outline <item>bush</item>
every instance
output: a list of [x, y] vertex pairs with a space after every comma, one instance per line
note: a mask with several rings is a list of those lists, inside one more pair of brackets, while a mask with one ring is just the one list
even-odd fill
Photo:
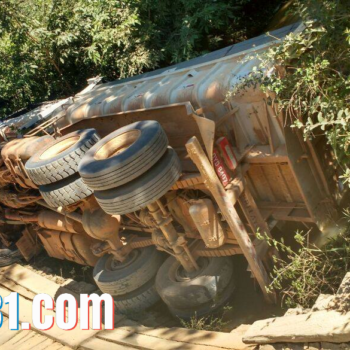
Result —
[[252, 84], [259, 84], [264, 91], [269, 95], [268, 102], [290, 119], [292, 126], [303, 130], [305, 138], [322, 137], [326, 135], [328, 141], [334, 149], [335, 155], [344, 170], [346, 181], [350, 176], [350, 171], [348, 167], [348, 160], [350, 153], [350, 30], [350, 2], [346, 0], [294, 0], [294, 9], [304, 21], [305, 28], [302, 32], [289, 34], [286, 39], [266, 53], [260, 56], [261, 64], [252, 74], [244, 78], [241, 84], [230, 93], [234, 94]]
[[266, 236], [265, 238], [269, 244], [275, 246], [283, 258], [275, 258], [275, 265], [271, 275], [272, 281], [270, 288], [280, 291], [282, 304], [288, 307], [295, 307], [300, 306], [304, 308], [309, 308], [313, 305], [320, 294], [335, 294], [345, 274], [349, 271], [350, 265], [350, 236], [349, 231], [332, 239], [326, 245], [321, 248], [308, 243], [308, 233], [297, 232], [294, 238], [300, 247], [294, 251], [290, 246], [285, 245], [283, 241], [279, 242]]
[[[261, 64], [229, 94], [237, 94], [251, 85], [259, 85], [268, 95], [268, 103], [287, 118], [292, 127], [302, 129], [305, 139], [325, 136], [332, 147], [339, 166], [343, 169], [343, 181], [350, 183], [350, 169], [349, 165], [350, 147], [350, 2], [346, 0], [295, 0], [293, 9], [303, 20], [305, 28], [302, 32], [291, 34], [282, 42], [259, 57]], [[349, 270], [350, 256], [350, 234], [346, 233], [332, 240], [321, 249], [308, 243], [308, 235], [297, 233], [295, 237], [300, 247], [295, 251], [281, 242], [269, 241], [285, 253], [285, 259], [276, 259], [276, 265], [272, 275], [273, 281], [271, 287], [280, 290], [285, 305], [292, 307], [299, 305], [310, 308], [320, 293], [335, 293], [345, 273]]]
[[192, 58], [205, 53], [237, 42], [259, 34], [284, 0], [272, 0], [267, 3], [262, 0], [149, 0], [78, 0], [74, 1], [62, 0], [1, 0], [0, 5], [0, 117], [34, 102], [68, 96], [80, 90], [86, 83], [86, 79], [98, 75], [104, 76], [109, 80], [130, 76]]

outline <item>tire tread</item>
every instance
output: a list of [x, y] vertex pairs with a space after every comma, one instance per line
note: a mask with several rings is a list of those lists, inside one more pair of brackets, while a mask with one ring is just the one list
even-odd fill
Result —
[[50, 185], [39, 186], [39, 190], [43, 198], [49, 206], [55, 208], [62, 207], [74, 204], [91, 195], [94, 192], [88, 188], [84, 183], [80, 177], [74, 181], [60, 188], [56, 189], [50, 190]]
[[74, 150], [64, 157], [55, 161], [40, 166], [32, 167], [26, 167], [27, 174], [36, 185], [45, 185], [56, 182], [73, 175], [78, 171], [78, 166], [80, 161], [87, 151], [95, 144], [100, 140], [98, 136], [95, 132], [92, 137], [85, 142], [80, 148]]

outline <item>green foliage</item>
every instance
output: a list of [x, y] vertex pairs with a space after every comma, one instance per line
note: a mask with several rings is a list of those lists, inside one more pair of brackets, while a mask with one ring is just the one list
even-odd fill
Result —
[[208, 316], [200, 317], [196, 315], [192, 316], [188, 321], [180, 319], [181, 324], [184, 328], [196, 330], [201, 330], [221, 332], [226, 330], [226, 328], [229, 322], [224, 320], [225, 314], [233, 308], [229, 306], [225, 306], [222, 313], [221, 317]]
[[[243, 79], [241, 84], [235, 87], [231, 94], [235, 95], [252, 86], [259, 85], [267, 94], [269, 103], [286, 117], [288, 124], [303, 131], [306, 140], [325, 136], [332, 147], [339, 164], [343, 168], [345, 181], [350, 182], [350, 169], [349, 165], [350, 145], [350, 2], [346, 0], [295, 0], [293, 9], [301, 16], [306, 28], [301, 32], [292, 34], [259, 58], [262, 63], [251, 74]], [[312, 306], [320, 293], [334, 294], [350, 265], [350, 234], [347, 232], [330, 241], [326, 246], [320, 248], [308, 243], [308, 234], [297, 233], [295, 238], [300, 247], [295, 251], [281, 242], [266, 238], [269, 244], [274, 246], [282, 253], [283, 259], [276, 259], [276, 265], [272, 275], [273, 281], [270, 287], [280, 290], [285, 305], [292, 307], [299, 305], [306, 308]]]
[[334, 151], [339, 163], [343, 167], [346, 179], [350, 179], [350, 171], [348, 167], [350, 151], [350, 75], [350, 2], [346, 0], [295, 0], [293, 10], [298, 12], [306, 27], [302, 32], [289, 35], [280, 45], [276, 46], [260, 57], [261, 65], [232, 92], [234, 94], [251, 84], [261, 84], [263, 90], [269, 94], [269, 102], [281, 110], [289, 119], [292, 126], [302, 129], [305, 137], [310, 139], [325, 134]]
[[309, 243], [309, 237], [308, 233], [297, 232], [295, 236], [295, 240], [298, 245], [298, 249], [293, 249], [282, 241], [277, 241], [266, 236], [264, 237], [270, 246], [274, 246], [283, 258], [278, 258], [274, 257], [275, 263], [274, 269], [271, 275], [272, 282], [269, 288], [273, 288], [280, 291], [283, 304], [288, 307], [293, 307], [300, 306], [304, 308], [308, 308], [312, 306], [320, 294], [335, 294], [345, 274], [349, 271], [350, 265], [350, 230], [332, 239], [323, 247], [319, 248], [314, 245]]
[[109, 80], [130, 76], [185, 60], [248, 38], [261, 32], [283, 0], [272, 0], [267, 3], [262, 0], [145, 0], [72, 0], [1, 0], [0, 5], [0, 117], [8, 113], [34, 102], [70, 95], [80, 90], [86, 83], [87, 78], [98, 75], [103, 75]]

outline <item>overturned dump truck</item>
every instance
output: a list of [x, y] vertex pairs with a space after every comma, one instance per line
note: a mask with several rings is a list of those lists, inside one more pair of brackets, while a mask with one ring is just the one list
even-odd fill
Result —
[[175, 66], [127, 79], [94, 86], [68, 100], [53, 117], [38, 122], [20, 138], [13, 139], [15, 126], [2, 129], [0, 181], [1, 223], [0, 229], [2, 242], [9, 252], [6, 263], [14, 261], [19, 253], [28, 261], [44, 248], [50, 256], [94, 267], [93, 276], [100, 290], [113, 296], [118, 310], [125, 313], [141, 311], [162, 299], [174, 315], [187, 318], [195, 313], [199, 316], [210, 313], [226, 303], [239, 283], [234, 274], [233, 255], [244, 254], [251, 272], [267, 301], [275, 303], [276, 295], [266, 292], [274, 251], [265, 241], [257, 239], [257, 232], [270, 236], [276, 227], [284, 234], [294, 234], [283, 230], [283, 223], [294, 222], [313, 232], [316, 242], [339, 231], [341, 227], [338, 221], [340, 207], [345, 194], [338, 179], [337, 169], [325, 139], [304, 140], [300, 131], [289, 127], [291, 123], [267, 102], [268, 96], [256, 87], [250, 87], [226, 100], [227, 93], [258, 64], [258, 59], [244, 60], [249, 54], [262, 52], [291, 32], [301, 30], [299, 24], [276, 30], [271, 36], [262, 36]]

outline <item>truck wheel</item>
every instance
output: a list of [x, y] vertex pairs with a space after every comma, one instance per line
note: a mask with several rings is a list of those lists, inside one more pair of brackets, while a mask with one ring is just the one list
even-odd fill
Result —
[[17, 247], [13, 245], [8, 248], [0, 248], [0, 267], [7, 266], [12, 264], [23, 259], [23, 257], [19, 250], [16, 248]]
[[113, 189], [105, 191], [95, 191], [94, 193], [95, 197], [103, 210], [107, 213], [113, 215], [120, 215], [133, 212], [145, 207], [149, 204], [152, 203], [164, 195], [175, 183], [181, 174], [181, 166], [180, 161], [175, 151], [170, 146], [164, 156], [148, 171], [136, 179], [123, 186]]
[[164, 260], [163, 254], [157, 250], [154, 246], [133, 250], [124, 262], [120, 262], [114, 259], [113, 255], [107, 254], [100, 258], [94, 268], [93, 273], [94, 280], [99, 288], [102, 292], [110, 294], [114, 297], [121, 296], [134, 291], [138, 289], [155, 277], [158, 270]]
[[122, 314], [126, 314], [139, 313], [149, 308], [159, 301], [160, 297], [156, 290], [155, 285], [155, 279], [153, 278], [141, 287], [127, 294], [118, 297], [114, 297], [114, 302], [118, 311]]
[[35, 154], [26, 162], [25, 167], [29, 177], [37, 185], [44, 185], [56, 182], [75, 174], [78, 170], [78, 164], [84, 155], [99, 139], [95, 129], [87, 129], [73, 132], [52, 142]]
[[221, 307], [225, 306], [225, 305], [231, 297], [235, 290], [236, 282], [235, 278], [232, 278], [229, 284], [223, 291], [220, 296], [218, 300], [210, 302], [199, 307], [190, 309], [191, 308], [185, 309], [177, 309], [170, 307], [168, 307], [171, 314], [177, 317], [185, 320], [189, 320], [193, 317], [200, 318], [207, 315], [211, 314], [215, 314], [215, 312], [218, 312]]
[[79, 172], [84, 181], [91, 189], [98, 190], [105, 190], [117, 187], [129, 182], [143, 174], [155, 164], [162, 156], [166, 151], [168, 143], [167, 137], [163, 129], [157, 121], [141, 121], [125, 126], [110, 134], [101, 140], [86, 153], [79, 166]]
[[156, 277], [156, 288], [161, 298], [168, 306], [173, 313], [184, 316], [185, 314], [194, 315], [197, 311], [202, 313], [202, 315], [209, 313], [223, 305], [231, 295], [234, 289], [233, 263], [231, 257], [210, 258], [202, 257], [197, 260], [200, 269], [188, 274], [174, 257], [170, 257], [164, 263], [159, 270]]
[[76, 203], [89, 196], [93, 193], [84, 183], [80, 177], [78, 173], [77, 174], [57, 182], [47, 185], [39, 186], [39, 190], [43, 198], [47, 203], [50, 206], [54, 208], [62, 207], [70, 205]]

